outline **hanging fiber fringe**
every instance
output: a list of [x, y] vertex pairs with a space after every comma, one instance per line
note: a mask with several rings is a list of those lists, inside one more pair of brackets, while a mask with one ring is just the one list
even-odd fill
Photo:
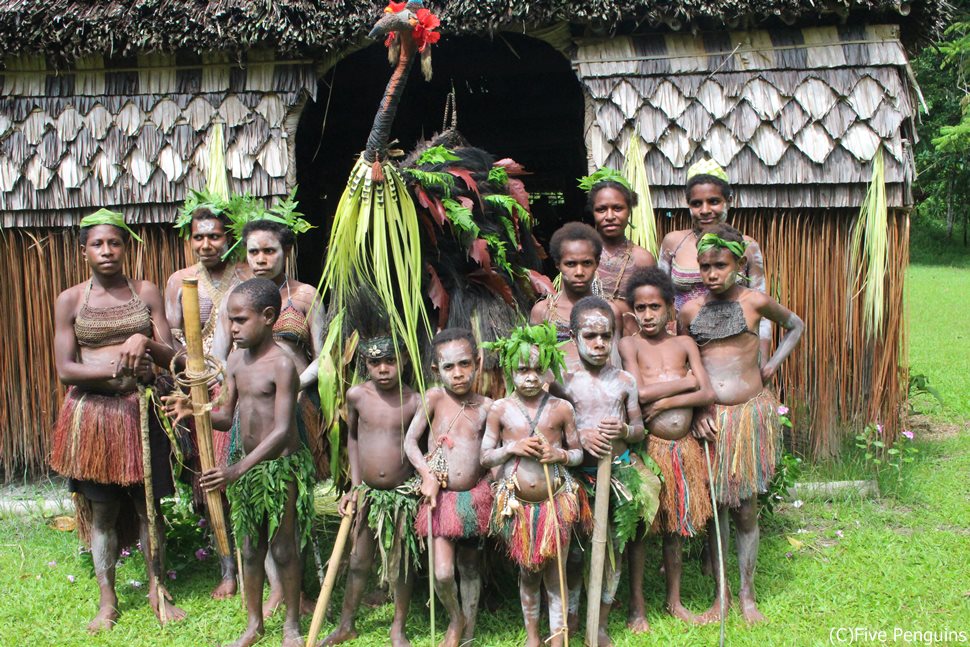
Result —
[[703, 532], [712, 514], [708, 480], [704, 467], [703, 451], [696, 439], [691, 436], [676, 440], [666, 440], [652, 435], [647, 444], [648, 453], [658, 465], [663, 475], [660, 506], [654, 524], [654, 529], [664, 533], [690, 537]]
[[715, 446], [714, 485], [717, 501], [732, 507], [740, 506], [740, 502], [758, 494], [766, 492], [781, 456], [782, 444], [782, 432], [777, 410], [779, 403], [773, 394], [768, 391], [764, 391], [747, 402], [737, 405], [715, 405], [715, 418], [718, 430]]
[[[439, 490], [435, 507], [432, 513], [432, 528], [433, 536], [451, 539], [462, 539], [483, 536], [488, 533], [490, 516], [493, 503], [493, 499], [491, 487], [487, 480], [483, 479], [473, 488], [467, 491]], [[419, 508], [415, 522], [415, 529], [419, 537], [427, 537], [427, 525], [428, 505], [423, 501]]]

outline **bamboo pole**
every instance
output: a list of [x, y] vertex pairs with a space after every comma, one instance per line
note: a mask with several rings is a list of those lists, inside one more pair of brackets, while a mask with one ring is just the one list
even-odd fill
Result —
[[550, 507], [549, 513], [555, 523], [554, 534], [556, 549], [556, 554], [561, 600], [561, 612], [563, 624], [561, 630], [564, 640], [564, 647], [569, 647], [569, 634], [567, 620], [567, 614], [568, 592], [566, 583], [560, 534], [561, 533], [559, 516], [556, 511], [555, 501], [548, 464], [543, 462], [543, 468]]
[[306, 647], [313, 647], [320, 630], [336, 580], [340, 563], [351, 528], [354, 511], [352, 509], [351, 513], [344, 516], [341, 521], [320, 594], [317, 599], [309, 631], [307, 635]]
[[594, 503], [594, 522], [589, 585], [587, 589], [586, 645], [594, 647], [598, 644], [598, 634], [600, 609], [606, 546], [612, 464], [612, 451], [599, 458]]
[[429, 504], [427, 516], [428, 561], [429, 585], [430, 625], [431, 639], [429, 644], [433, 647], [435, 643], [435, 590], [434, 585], [435, 581], [434, 558], [432, 509]]
[[[183, 326], [186, 343], [186, 376], [192, 381], [191, 390], [191, 399], [195, 410], [201, 412], [194, 414], [195, 425], [198, 442], [201, 465], [203, 472], [216, 467], [213, 446], [212, 427], [210, 413], [202, 407], [209, 402], [209, 391], [205, 380], [206, 368], [202, 340], [198, 290], [198, 278], [190, 277], [182, 280], [182, 292]], [[222, 494], [217, 491], [207, 491], [205, 495], [207, 503], [209, 519], [216, 542], [216, 548], [219, 555], [223, 559], [232, 557], [222, 503]]]

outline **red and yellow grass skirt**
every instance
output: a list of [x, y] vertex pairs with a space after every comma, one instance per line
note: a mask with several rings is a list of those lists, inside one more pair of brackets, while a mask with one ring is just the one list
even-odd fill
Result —
[[[488, 532], [493, 500], [492, 490], [489, 482], [483, 478], [475, 487], [467, 491], [439, 490], [431, 519], [433, 536], [457, 540], [485, 536]], [[422, 538], [427, 536], [428, 510], [428, 503], [422, 502], [418, 510], [415, 525], [416, 533]]]
[[703, 532], [712, 512], [708, 478], [702, 448], [695, 438], [689, 435], [673, 441], [651, 436], [647, 442], [647, 452], [659, 467], [663, 477], [659, 510], [652, 529], [664, 533], [691, 537]]
[[777, 410], [779, 404], [774, 394], [766, 390], [747, 402], [736, 405], [715, 405], [715, 420], [717, 427], [713, 472], [715, 494], [718, 501], [731, 507], [739, 506], [740, 502], [767, 491], [782, 452], [782, 429]]
[[574, 524], [580, 524], [585, 532], [591, 532], [593, 517], [585, 491], [568, 475], [553, 496], [554, 508], [548, 499], [541, 502], [522, 501], [511, 492], [506, 496], [500, 492], [496, 494], [491, 521], [491, 532], [504, 540], [509, 557], [523, 568], [533, 571], [541, 570], [548, 560], [556, 558], [557, 550], [555, 531], [559, 530], [559, 545], [565, 550], [568, 545], [569, 534]]

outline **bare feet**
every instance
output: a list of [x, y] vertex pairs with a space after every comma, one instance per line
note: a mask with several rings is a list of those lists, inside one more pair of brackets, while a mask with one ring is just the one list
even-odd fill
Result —
[[112, 629], [116, 622], [118, 617], [118, 612], [114, 604], [108, 604], [100, 607], [97, 614], [87, 626], [88, 633], [96, 634], [102, 631], [108, 631]]
[[613, 647], [613, 643], [610, 637], [605, 628], [601, 627], [598, 631], [597, 636], [597, 647]]
[[171, 602], [166, 591], [163, 597], [162, 603], [164, 606], [164, 620], [155, 596], [150, 595], [149, 598], [151, 605], [161, 625], [165, 625], [171, 622], [178, 622], [186, 617], [186, 612], [173, 604]]
[[[716, 597], [711, 607], [705, 612], [696, 618], [696, 624], [707, 624], [719, 622], [721, 618], [719, 598]], [[728, 592], [724, 605], [725, 615], [729, 612], [731, 605], [731, 596]]]
[[670, 615], [683, 621], [692, 624], [699, 624], [699, 618], [684, 607], [679, 601], [675, 603], [668, 603], [667, 608]]
[[744, 619], [749, 625], [763, 622], [767, 620], [767, 619], [758, 609], [754, 600], [749, 598], [740, 598], [739, 601], [741, 613]]
[[270, 587], [270, 593], [266, 600], [264, 601], [262, 611], [264, 620], [270, 618], [282, 604], [282, 591]]
[[315, 612], [316, 599], [310, 597], [304, 593], [301, 593], [300, 614], [302, 616], [307, 615], [311, 615]]
[[257, 643], [264, 636], [264, 629], [262, 623], [258, 625], [248, 625], [245, 631], [237, 640], [226, 647], [249, 647]]
[[237, 584], [235, 579], [223, 579], [216, 588], [213, 589], [211, 593], [211, 597], [218, 600], [227, 599], [233, 597], [237, 592]]
[[282, 647], [303, 647], [304, 643], [298, 627], [292, 628], [284, 627]]
[[527, 647], [541, 647], [542, 641], [537, 637], [527, 637], [525, 645]]
[[439, 643], [438, 647], [458, 647], [460, 643], [464, 627], [464, 618], [459, 614], [454, 619], [453, 617], [441, 642]]
[[336, 645], [357, 638], [358, 634], [353, 626], [347, 627], [343, 626], [339, 626], [321, 641], [316, 647], [322, 647], [332, 645]]
[[645, 617], [641, 614], [629, 616], [627, 623], [627, 627], [632, 633], [637, 634], [647, 633], [651, 630], [649, 624]]

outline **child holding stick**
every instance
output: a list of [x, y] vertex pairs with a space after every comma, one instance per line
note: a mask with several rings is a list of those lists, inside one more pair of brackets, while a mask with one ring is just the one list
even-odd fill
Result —
[[420, 396], [401, 380], [398, 352], [391, 337], [382, 335], [361, 340], [358, 351], [365, 364], [369, 380], [347, 390], [348, 455], [353, 489], [342, 497], [338, 507], [341, 515], [352, 514], [358, 498], [360, 502], [351, 532], [353, 540], [346, 588], [339, 624], [320, 644], [333, 645], [357, 638], [355, 620], [377, 551], [380, 557], [379, 575], [381, 582], [393, 590], [395, 607], [390, 632], [391, 644], [397, 647], [409, 645], [405, 630], [417, 561], [418, 543], [414, 528], [418, 499], [415, 495], [412, 466], [406, 459], [403, 447], [405, 430], [421, 407]]
[[[800, 318], [766, 294], [738, 285], [737, 276], [746, 266], [746, 241], [736, 229], [721, 223], [701, 236], [697, 245], [699, 270], [709, 293], [686, 304], [679, 313], [680, 330], [688, 331], [700, 348], [701, 361], [710, 377], [715, 396], [714, 409], [695, 417], [694, 432], [706, 441], [715, 443], [714, 490], [719, 506], [720, 527], [727, 528], [726, 512], [729, 508], [738, 533], [737, 543], [741, 585], [739, 594], [741, 612], [747, 622], [754, 623], [765, 619], [756, 606], [754, 580], [759, 540], [757, 494], [766, 492], [782, 450], [781, 427], [777, 412], [778, 401], [766, 387], [780, 365], [798, 343], [805, 325]], [[774, 354], [762, 367], [759, 363], [759, 326], [762, 318], [770, 319], [787, 331]], [[720, 619], [722, 602], [726, 609], [729, 605], [729, 590], [722, 601], [719, 587], [718, 597], [701, 620], [713, 622]], [[717, 555], [717, 533], [709, 532], [711, 557]], [[727, 535], [720, 538], [725, 552]], [[717, 579], [720, 567], [716, 565], [714, 571]]]
[[487, 469], [500, 466], [500, 479], [496, 486], [491, 531], [505, 540], [509, 556], [520, 566], [520, 595], [529, 647], [540, 647], [539, 622], [541, 599], [540, 586], [544, 581], [549, 602], [549, 617], [552, 647], [563, 646], [565, 580], [563, 564], [573, 523], [591, 523], [589, 508], [581, 490], [565, 467], [578, 465], [583, 458], [572, 407], [567, 401], [549, 395], [544, 389], [544, 375], [551, 369], [558, 377], [564, 363], [563, 354], [558, 347], [555, 328], [550, 324], [516, 327], [508, 338], [489, 344], [489, 348], [498, 350], [508, 384], [515, 385], [512, 395], [495, 402], [489, 411], [481, 451], [481, 465]]
[[[419, 410], [411, 422], [405, 441], [405, 451], [422, 480], [421, 491], [423, 498], [417, 517], [415, 528], [419, 536], [426, 537], [428, 533], [428, 514], [432, 519], [435, 590], [452, 619], [440, 647], [457, 647], [459, 642], [473, 639], [481, 588], [479, 539], [487, 534], [492, 503], [492, 491], [479, 459], [487, 412], [493, 401], [472, 391], [478, 360], [477, 344], [471, 332], [460, 327], [440, 331], [432, 340], [433, 356], [432, 370], [437, 374], [443, 386], [427, 390], [425, 408]], [[424, 455], [418, 445], [429, 429], [428, 454]], [[455, 575], [456, 565], [460, 576], [460, 597]]]
[[[283, 647], [301, 647], [300, 621], [301, 549], [310, 538], [313, 509], [314, 464], [310, 453], [301, 443], [296, 429], [295, 408], [299, 379], [293, 360], [273, 340], [273, 327], [282, 305], [278, 287], [269, 279], [257, 278], [240, 283], [229, 295], [226, 306], [232, 339], [237, 349], [228, 358], [225, 385], [225, 405], [211, 411], [213, 427], [232, 430], [230, 465], [206, 470], [199, 483], [206, 492], [226, 488], [235, 536], [241, 541], [248, 624], [245, 631], [232, 647], [246, 647], [259, 641], [263, 634], [262, 592], [265, 578], [264, 559], [270, 550], [282, 576], [285, 611]], [[168, 400], [169, 412], [181, 418], [193, 412], [188, 398], [176, 396]]]
[[[643, 441], [644, 433], [635, 381], [632, 375], [610, 363], [615, 338], [616, 324], [610, 303], [600, 297], [587, 297], [576, 303], [571, 314], [571, 328], [583, 369], [569, 374], [564, 385], [565, 396], [573, 403], [581, 441], [585, 451], [581, 479], [593, 492], [596, 488], [598, 460], [606, 456], [612, 457], [609, 517], [605, 520], [611, 553], [604, 562], [596, 638], [597, 645], [603, 646], [613, 644], [607, 632], [609, 612], [614, 602], [620, 578], [619, 568], [626, 545], [637, 537], [638, 530], [651, 522], [657, 510], [660, 481], [629, 446]], [[584, 551], [577, 545], [577, 550], [571, 551], [569, 616], [573, 627], [577, 625], [582, 581]], [[598, 592], [588, 592], [591, 597]]]
[[[673, 616], [688, 622], [695, 622], [697, 618], [682, 605], [680, 594], [683, 538], [702, 533], [712, 514], [704, 456], [699, 443], [690, 433], [694, 407], [706, 407], [714, 401], [714, 395], [696, 344], [687, 336], [672, 336], [666, 329], [674, 307], [674, 289], [670, 279], [662, 270], [652, 268], [636, 272], [631, 278], [627, 298], [633, 309], [640, 333], [620, 340], [620, 351], [624, 367], [636, 377], [645, 423], [650, 435], [647, 444], [648, 452], [663, 474], [660, 504], [654, 527], [662, 535], [663, 561], [667, 590], [667, 610]], [[642, 577], [644, 566], [644, 552], [631, 551], [631, 614], [637, 598], [639, 616], [643, 617]]]

